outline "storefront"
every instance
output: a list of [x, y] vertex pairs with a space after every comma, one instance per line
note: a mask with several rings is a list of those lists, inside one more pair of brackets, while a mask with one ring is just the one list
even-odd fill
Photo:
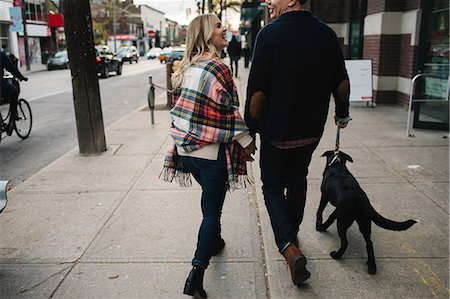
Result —
[[[28, 50], [28, 54], [30, 65], [46, 64], [48, 59], [51, 54], [52, 49], [51, 40], [51, 34], [47, 24], [27, 24]], [[20, 60], [22, 65], [25, 65], [25, 47], [23, 33], [19, 33], [19, 41], [18, 39]]]

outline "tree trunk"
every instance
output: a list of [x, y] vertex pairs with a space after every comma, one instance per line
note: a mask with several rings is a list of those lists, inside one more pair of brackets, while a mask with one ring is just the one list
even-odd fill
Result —
[[89, 0], [63, 0], [63, 6], [65, 25], [64, 25], [72, 78], [73, 94], [76, 121], [80, 154], [98, 154], [106, 150], [106, 145], [101, 105], [99, 88], [97, 70], [95, 59], [96, 58], [93, 38], [92, 23]]

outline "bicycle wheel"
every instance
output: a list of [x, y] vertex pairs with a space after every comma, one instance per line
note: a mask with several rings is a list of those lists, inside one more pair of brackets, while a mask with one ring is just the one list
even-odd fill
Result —
[[26, 100], [22, 99], [19, 99], [18, 104], [17, 110], [18, 118], [16, 119], [15, 126], [15, 131], [18, 136], [23, 139], [27, 138], [29, 135], [31, 131], [32, 125], [32, 114], [31, 109], [29, 104]]

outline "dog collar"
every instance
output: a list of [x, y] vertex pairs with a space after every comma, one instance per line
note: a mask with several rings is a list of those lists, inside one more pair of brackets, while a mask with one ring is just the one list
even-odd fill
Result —
[[339, 151], [335, 151], [334, 157], [333, 158], [328, 165], [329, 166], [331, 166], [334, 162], [339, 161], [340, 163], [340, 160], [338, 156]]

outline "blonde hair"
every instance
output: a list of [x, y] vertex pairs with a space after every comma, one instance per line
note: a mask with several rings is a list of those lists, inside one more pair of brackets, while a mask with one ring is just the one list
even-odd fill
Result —
[[220, 57], [217, 49], [211, 42], [211, 38], [214, 32], [216, 24], [215, 22], [218, 17], [214, 14], [205, 14], [198, 16], [192, 20], [187, 29], [186, 46], [185, 55], [181, 61], [178, 69], [172, 76], [172, 84], [174, 88], [178, 88], [181, 84], [183, 80], [185, 71], [193, 64], [199, 61], [204, 52], [208, 54], [207, 58]]

